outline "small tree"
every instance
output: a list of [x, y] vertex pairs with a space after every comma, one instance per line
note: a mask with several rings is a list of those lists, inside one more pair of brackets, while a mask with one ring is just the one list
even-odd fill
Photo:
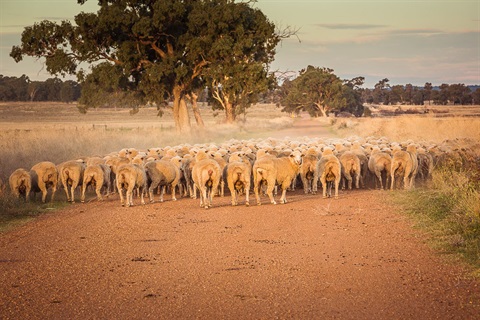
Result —
[[320, 116], [327, 117], [330, 112], [341, 109], [346, 107], [346, 99], [343, 93], [343, 81], [333, 73], [333, 69], [309, 66], [305, 69], [301, 70], [298, 77], [292, 81], [288, 94], [284, 97], [281, 103], [284, 107], [282, 111], [287, 112], [297, 112], [300, 110], [306, 110], [312, 117], [316, 117]]

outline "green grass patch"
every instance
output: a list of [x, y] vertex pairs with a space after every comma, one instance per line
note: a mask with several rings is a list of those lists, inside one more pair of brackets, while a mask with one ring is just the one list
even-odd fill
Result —
[[414, 219], [417, 227], [428, 232], [430, 236], [432, 246], [437, 250], [443, 253], [452, 254], [459, 257], [476, 269], [475, 273], [480, 275], [480, 183], [478, 179], [478, 172], [466, 170], [456, 170], [452, 168], [442, 168], [434, 171], [432, 180], [428, 184], [426, 188], [421, 188], [410, 191], [400, 191], [393, 194], [394, 201], [402, 206]]
[[0, 196], [0, 233], [6, 232], [24, 224], [36, 218], [42, 214], [60, 209], [70, 204], [63, 201], [55, 201], [52, 203], [43, 203], [36, 201], [25, 202], [25, 199], [18, 199], [8, 194]]

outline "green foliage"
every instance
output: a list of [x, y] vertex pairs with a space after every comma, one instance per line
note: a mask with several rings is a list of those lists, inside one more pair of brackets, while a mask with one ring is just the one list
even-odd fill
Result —
[[300, 71], [299, 76], [292, 80], [287, 80], [282, 84], [280, 98], [280, 103], [283, 107], [283, 112], [297, 113], [303, 110], [308, 112], [312, 117], [325, 116], [332, 112], [337, 112], [348, 111], [360, 116], [363, 112], [361, 100], [361, 95], [358, 91], [358, 86], [362, 85], [364, 79], [360, 77], [348, 81], [342, 81], [339, 77], [334, 74], [332, 69], [309, 66], [307, 68]]
[[31, 81], [25, 74], [20, 77], [7, 77], [0, 75], [0, 101], [58, 101], [67, 102], [76, 101], [80, 95], [80, 87], [78, 83], [71, 80], [63, 81], [58, 78], [50, 78], [44, 81]]

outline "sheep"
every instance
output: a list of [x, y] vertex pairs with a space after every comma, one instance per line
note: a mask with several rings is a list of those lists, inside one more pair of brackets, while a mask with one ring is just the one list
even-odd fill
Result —
[[87, 186], [91, 184], [95, 186], [95, 190], [97, 197], [98, 201], [103, 201], [103, 198], [101, 194], [101, 189], [105, 187], [105, 196], [109, 197], [108, 196], [111, 189], [111, 179], [110, 181], [111, 169], [107, 165], [103, 164], [93, 164], [87, 166], [84, 171], [83, 177], [81, 201], [83, 204], [85, 201], [85, 194]]
[[249, 192], [251, 181], [251, 165], [248, 159], [244, 158], [243, 159], [239, 153], [235, 153], [230, 156], [229, 161], [225, 169], [226, 173], [227, 184], [231, 194], [231, 200], [232, 206], [238, 205], [238, 194], [244, 192], [245, 192], [245, 205], [249, 207]]
[[253, 167], [254, 185], [254, 189], [257, 205], [261, 205], [260, 197], [259, 195], [262, 182], [265, 181], [267, 185], [267, 194], [272, 204], [276, 204], [273, 195], [273, 190], [276, 184], [280, 185], [282, 189], [282, 195], [280, 199], [281, 204], [287, 203], [286, 196], [287, 188], [291, 185], [292, 181], [298, 173], [303, 160], [303, 155], [300, 151], [296, 150], [291, 152], [288, 157], [276, 158], [272, 158], [268, 156], [264, 156], [263, 158], [257, 159]]
[[434, 164], [433, 163], [433, 158], [431, 154], [427, 152], [424, 148], [418, 148], [417, 150], [418, 170], [418, 174], [420, 179], [425, 180], [431, 178]]
[[172, 200], [175, 201], [177, 200], [175, 196], [175, 189], [179, 182], [180, 178], [180, 169], [172, 161], [168, 160], [158, 160], [156, 161], [148, 162], [145, 166], [145, 171], [147, 176], [148, 182], [148, 189], [150, 202], [153, 203], [154, 201], [153, 190], [159, 186], [161, 187], [160, 202], [163, 202], [163, 196], [167, 185], [170, 185], [172, 190]]
[[380, 189], [384, 190], [384, 186], [382, 176], [382, 172], [385, 172], [386, 181], [385, 186], [387, 188], [390, 177], [391, 164], [392, 160], [391, 156], [387, 153], [382, 151], [377, 147], [372, 149], [370, 157], [368, 164], [368, 167], [371, 173], [375, 175], [376, 179], [375, 180], [375, 187], [377, 187], [378, 181], [380, 185]]
[[32, 185], [31, 177], [28, 171], [22, 168], [18, 168], [12, 173], [9, 178], [9, 183], [10, 189], [12, 193], [16, 198], [20, 198], [20, 196], [25, 197], [25, 201], [29, 201], [29, 197]]
[[407, 146], [407, 150], [405, 151], [402, 150], [394, 151], [391, 166], [391, 190], [394, 190], [395, 176], [397, 172], [401, 174], [403, 173], [403, 177], [404, 189], [411, 189], [414, 185], [414, 181], [417, 173], [418, 167], [418, 162], [417, 157], [416, 146], [412, 144]]
[[[338, 191], [341, 178], [341, 165], [339, 159], [333, 154], [333, 149], [329, 148], [325, 148], [320, 159], [317, 164], [318, 168], [318, 174], [323, 190], [323, 198], [331, 197], [331, 189], [333, 184], [335, 188], [335, 199], [338, 199]], [[314, 181], [314, 184], [317, 184], [317, 181]]]
[[224, 169], [226, 168], [227, 162], [224, 158], [224, 157], [220, 151], [216, 151], [210, 155], [212, 159], [214, 159], [220, 166], [221, 171], [222, 175], [220, 179], [219, 189], [219, 193], [222, 198], [224, 195], [225, 186], [225, 182], [226, 178], [223, 173], [224, 173]]
[[45, 204], [48, 190], [50, 186], [52, 189], [51, 202], [53, 202], [55, 193], [57, 188], [58, 180], [58, 171], [54, 163], [48, 161], [44, 161], [33, 165], [30, 171], [30, 175], [32, 179], [32, 192], [42, 192], [42, 202]]
[[[136, 187], [139, 189], [141, 200], [141, 204], [144, 205], [145, 204], [144, 197], [145, 190], [147, 189], [147, 179], [145, 171], [142, 167], [134, 164], [128, 164], [120, 167], [117, 172], [116, 181], [117, 188], [119, 192], [121, 203], [121, 205], [126, 207], [133, 206], [133, 191]], [[126, 194], [124, 198], [123, 191], [125, 188]]]
[[195, 162], [192, 169], [192, 176], [194, 183], [195, 187], [198, 188], [200, 195], [200, 207], [205, 207], [207, 210], [212, 204], [212, 200], [216, 190], [217, 190], [220, 182], [221, 174], [221, 170], [220, 166], [216, 160], [208, 158], [205, 152], [202, 150], [196, 155]]
[[[84, 163], [76, 160], [71, 160], [73, 161], [68, 161], [59, 165], [58, 167], [59, 175], [65, 191], [68, 203], [69, 202], [75, 203], [74, 196], [74, 192], [77, 187], [82, 184], [83, 180], [83, 173], [85, 169]], [[68, 188], [70, 187], [70, 193]]]
[[350, 151], [345, 151], [340, 155], [339, 160], [341, 164], [341, 169], [342, 175], [344, 179], [342, 188], [345, 189], [345, 180], [349, 181], [348, 182], [348, 189], [351, 190], [352, 186], [353, 178], [355, 181], [355, 188], [359, 188], [360, 177], [361, 169], [361, 165], [360, 160], [354, 152]]
[[302, 181], [304, 192], [306, 194], [311, 193], [316, 195], [317, 189], [317, 185], [313, 183], [315, 176], [318, 176], [317, 168], [318, 156], [318, 151], [314, 148], [309, 148], [306, 152], [301, 165], [299, 173]]
[[129, 164], [130, 164], [130, 160], [126, 157], [117, 156], [106, 159], [105, 164], [110, 167], [111, 171], [111, 182], [114, 188], [115, 189], [117, 185], [115, 181], [115, 178], [117, 174], [118, 168], [119, 168], [124, 165]]

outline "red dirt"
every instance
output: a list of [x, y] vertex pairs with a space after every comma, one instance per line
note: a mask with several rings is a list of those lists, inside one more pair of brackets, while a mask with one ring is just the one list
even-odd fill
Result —
[[213, 208], [206, 210], [199, 207], [199, 200], [183, 199], [141, 206], [135, 198], [136, 207], [122, 208], [116, 195], [105, 201], [72, 205], [62, 210], [47, 214], [17, 229], [0, 235], [0, 319], [287, 319], [478, 319], [480, 312], [480, 287], [478, 282], [468, 277], [467, 270], [431, 250], [425, 243], [426, 237], [413, 229], [411, 221], [385, 200], [386, 191], [358, 190], [341, 192], [338, 200], [322, 199], [320, 195], [304, 195], [302, 190], [287, 193], [288, 204], [230, 207], [230, 197], [214, 198]]

